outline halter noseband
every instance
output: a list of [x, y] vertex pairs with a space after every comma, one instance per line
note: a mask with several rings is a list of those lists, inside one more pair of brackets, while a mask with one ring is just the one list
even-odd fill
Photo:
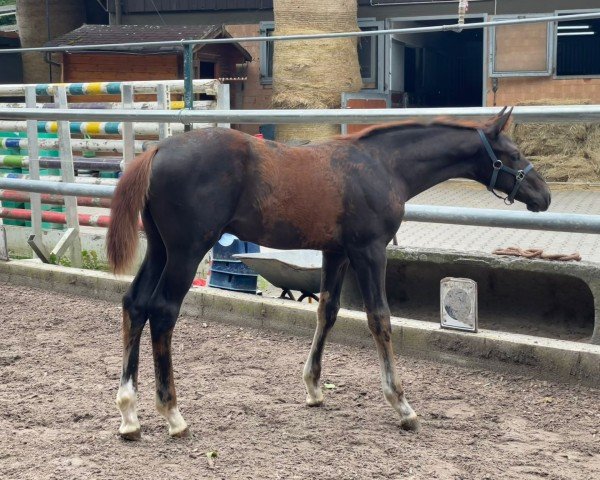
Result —
[[[505, 204], [510, 205], [514, 203], [514, 199], [527, 173], [534, 168], [530, 162], [523, 170], [516, 170], [504, 165], [502, 161], [497, 158], [483, 130], [476, 129], [489, 156], [492, 161], [493, 169], [493, 173], [489, 184], [487, 188], [491, 192], [498, 198], [503, 199]], [[515, 184], [510, 194], [503, 198], [495, 192], [495, 186], [497, 181], [498, 175], [500, 171], [504, 171], [514, 176], [515, 178]]]

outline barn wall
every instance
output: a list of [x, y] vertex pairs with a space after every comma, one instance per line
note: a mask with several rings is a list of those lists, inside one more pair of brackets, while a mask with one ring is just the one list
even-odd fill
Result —
[[140, 55], [118, 54], [71, 54], [64, 56], [63, 81], [71, 82], [120, 81], [166, 79], [178, 79], [178, 55]]
[[[533, 77], [529, 78], [499, 78], [499, 87], [496, 98], [496, 105], [515, 105], [521, 103], [528, 103], [533, 101], [548, 100], [558, 101], [563, 100], [584, 100], [594, 104], [600, 103], [600, 78], [588, 78], [560, 79]], [[488, 107], [493, 105], [493, 96], [491, 80], [488, 85], [487, 102]]]
[[[65, 54], [63, 58], [63, 82], [90, 82], [152, 80], [167, 80], [180, 78], [179, 55], [141, 55], [119, 54]], [[102, 95], [72, 97], [74, 101], [83, 102], [116, 102], [121, 100], [119, 96]], [[151, 100], [151, 96], [136, 96], [137, 101]]]

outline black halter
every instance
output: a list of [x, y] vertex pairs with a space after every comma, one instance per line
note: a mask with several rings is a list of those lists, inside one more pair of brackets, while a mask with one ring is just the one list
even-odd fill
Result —
[[[523, 170], [516, 170], [504, 165], [502, 161], [497, 158], [484, 132], [480, 128], [477, 131], [489, 156], [492, 161], [494, 171], [493, 172], [488, 189], [490, 191], [497, 197], [503, 200], [505, 204], [510, 205], [514, 203], [514, 199], [527, 173], [534, 168], [530, 162]], [[514, 176], [515, 176], [515, 184], [510, 194], [503, 198], [494, 191], [499, 171], [504, 171]]]

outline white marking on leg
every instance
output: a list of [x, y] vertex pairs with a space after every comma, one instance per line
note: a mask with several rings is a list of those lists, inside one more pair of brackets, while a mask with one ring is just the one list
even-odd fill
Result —
[[322, 341], [325, 323], [325, 311], [326, 303], [330, 296], [329, 292], [325, 291], [321, 293], [317, 314], [317, 325], [313, 339], [309, 355], [304, 367], [303, 374], [303, 378], [307, 392], [306, 403], [310, 406], [317, 406], [322, 404], [324, 399], [322, 390], [319, 384], [319, 378], [317, 378], [313, 369], [314, 363], [314, 359], [318, 346]]
[[188, 426], [182, 415], [180, 413], [177, 406], [170, 408], [164, 406], [157, 400], [156, 404], [158, 412], [165, 417], [169, 425], [169, 436], [176, 436], [181, 434], [187, 430]]
[[313, 359], [314, 352], [312, 348], [304, 368], [303, 375], [303, 379], [306, 387], [307, 393], [306, 401], [307, 405], [312, 406], [316, 406], [322, 404], [324, 399], [323, 395], [322, 390], [312, 371]]
[[381, 368], [381, 378], [383, 393], [386, 400], [401, 417], [401, 425], [403, 429], [418, 431], [420, 427], [417, 415], [408, 402], [404, 394], [398, 395], [398, 391], [402, 391], [401, 382], [396, 376], [393, 364], [393, 357], [387, 361], [387, 357], [385, 347], [378, 344], [378, 351]]
[[121, 384], [117, 394], [116, 403], [121, 413], [122, 422], [118, 432], [122, 435], [126, 435], [139, 432], [140, 428], [140, 424], [137, 416], [136, 407], [137, 399], [132, 379], [129, 379], [126, 384]]

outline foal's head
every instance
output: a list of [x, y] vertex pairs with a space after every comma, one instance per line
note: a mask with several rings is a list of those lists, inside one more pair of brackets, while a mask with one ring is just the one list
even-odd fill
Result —
[[513, 109], [507, 112], [505, 107], [498, 115], [476, 130], [479, 136], [474, 139], [478, 143], [476, 156], [478, 165], [476, 172], [476, 180], [485, 185], [497, 196], [503, 198], [495, 192], [497, 190], [506, 194], [504, 202], [511, 205], [515, 199], [526, 204], [528, 210], [536, 212], [548, 210], [551, 199], [550, 191], [546, 183], [507, 135], [503, 133]]

